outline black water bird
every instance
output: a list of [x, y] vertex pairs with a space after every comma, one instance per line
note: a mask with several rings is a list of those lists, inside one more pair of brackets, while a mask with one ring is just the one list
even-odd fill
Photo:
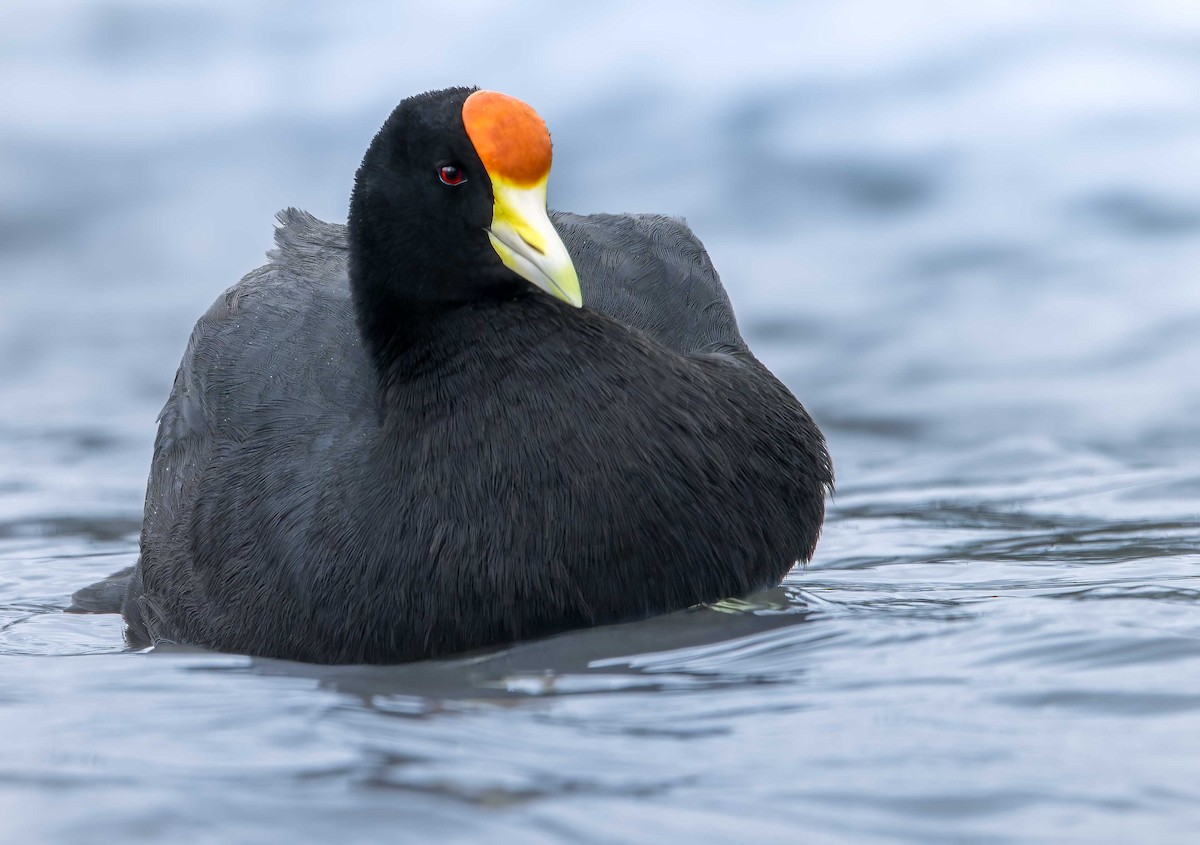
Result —
[[[347, 227], [328, 225], [298, 211], [283, 212], [270, 262], [227, 290], [197, 323], [161, 416], [148, 486], [140, 558], [125, 587], [122, 608], [133, 643], [173, 641], [250, 654], [317, 662], [402, 662], [595, 624], [635, 619], [770, 587], [814, 551], [833, 474], [822, 436], [804, 409], [745, 347], [723, 288], [703, 249], [683, 223], [665, 217], [547, 214], [545, 197], [552, 150], [545, 125], [527, 104], [497, 93], [458, 88], [415, 96], [399, 104], [373, 140], [356, 175]], [[111, 579], [89, 598], [115, 592]]]

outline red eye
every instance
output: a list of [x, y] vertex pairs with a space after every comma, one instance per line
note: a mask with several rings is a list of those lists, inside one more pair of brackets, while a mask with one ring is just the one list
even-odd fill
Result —
[[468, 181], [465, 173], [459, 166], [450, 164], [442, 166], [439, 171], [439, 175], [442, 182], [449, 186], [456, 186]]

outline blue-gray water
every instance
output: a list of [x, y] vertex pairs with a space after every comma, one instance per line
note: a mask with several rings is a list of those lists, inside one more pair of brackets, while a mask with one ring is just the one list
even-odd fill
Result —
[[[1200, 13], [1189, 3], [870, 2], [578, 5], [77, 2], [4, 4], [0, 26], [0, 842], [100, 842], [1197, 842], [1200, 838]], [[750, 343], [807, 404], [828, 434], [840, 481], [817, 557], [776, 590], [747, 602], [524, 644], [481, 656], [395, 668], [320, 668], [199, 652], [126, 653], [118, 618], [61, 614], [72, 590], [133, 561], [155, 419], [194, 318], [269, 248], [272, 213], [287, 204], [343, 220], [352, 172], [375, 127], [403, 95], [465, 82], [521, 95], [544, 114], [556, 138], [551, 203], [573, 211], [660, 211], [687, 216], [722, 272]]]

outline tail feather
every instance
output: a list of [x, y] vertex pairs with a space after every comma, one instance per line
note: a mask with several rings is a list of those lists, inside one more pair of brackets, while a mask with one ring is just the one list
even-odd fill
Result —
[[113, 574], [98, 582], [78, 590], [72, 596], [72, 603], [65, 611], [72, 613], [120, 613], [125, 596], [135, 567], [131, 566]]

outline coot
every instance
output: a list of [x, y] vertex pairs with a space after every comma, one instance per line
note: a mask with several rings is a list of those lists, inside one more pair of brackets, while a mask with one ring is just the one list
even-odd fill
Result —
[[410, 661], [583, 626], [631, 620], [770, 587], [815, 549], [833, 473], [822, 435], [800, 403], [745, 348], [724, 290], [702, 247], [682, 222], [651, 216], [547, 214], [545, 197], [552, 152], [548, 131], [530, 106], [499, 93], [456, 87], [412, 97], [398, 105], [371, 143], [355, 178], [347, 227], [333, 226], [294, 210], [283, 213], [270, 261], [224, 293], [196, 325], [161, 416], [148, 486], [140, 558], [125, 588], [122, 609], [133, 643], [172, 641], [255, 655], [327, 663]]

